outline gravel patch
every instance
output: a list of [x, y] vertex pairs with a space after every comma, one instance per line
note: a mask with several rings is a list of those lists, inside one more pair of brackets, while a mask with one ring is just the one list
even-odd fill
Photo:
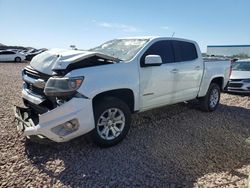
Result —
[[246, 140], [250, 135], [250, 96], [222, 94], [221, 105], [215, 113], [205, 113], [196, 109], [195, 105], [181, 104], [165, 107], [134, 115], [131, 130], [123, 142], [113, 147], [104, 149], [97, 147], [85, 136], [76, 139], [68, 143], [43, 145], [27, 142], [25, 138], [17, 133], [13, 120], [13, 113], [12, 106], [16, 104], [21, 105], [21, 91], [22, 83], [20, 71], [28, 63], [0, 63], [0, 81], [1, 85], [0, 98], [0, 187], [129, 187], [229, 187], [245, 187], [250, 169], [250, 146], [246, 144]]

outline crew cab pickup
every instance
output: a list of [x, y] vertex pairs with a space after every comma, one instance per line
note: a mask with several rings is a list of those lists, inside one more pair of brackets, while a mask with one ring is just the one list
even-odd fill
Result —
[[229, 61], [204, 62], [198, 44], [193, 41], [184, 39], [161, 37], [141, 37], [137, 38], [128, 38], [111, 40], [97, 47], [87, 51], [54, 49], [46, 51], [34, 57], [31, 62], [22, 72], [23, 83], [22, 96], [25, 108], [15, 106], [15, 114], [18, 129], [22, 131], [26, 137], [31, 138], [47, 139], [57, 142], [65, 142], [90, 132], [94, 142], [102, 146], [111, 146], [116, 144], [124, 138], [129, 130], [131, 122], [131, 114], [140, 112], [163, 106], [196, 99], [200, 102], [201, 109], [205, 111], [213, 111], [217, 108], [220, 98], [220, 92], [226, 87], [231, 71], [231, 65]]

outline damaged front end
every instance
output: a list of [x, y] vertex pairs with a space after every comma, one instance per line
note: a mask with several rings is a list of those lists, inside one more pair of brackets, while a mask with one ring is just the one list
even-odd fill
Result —
[[30, 66], [25, 67], [22, 73], [23, 80], [24, 82], [22, 92], [22, 96], [24, 104], [27, 108], [15, 107], [15, 118], [17, 122], [17, 126], [19, 130], [23, 131], [25, 136], [30, 137], [48, 138], [49, 139], [58, 142], [64, 142], [91, 131], [94, 127], [94, 121], [92, 105], [92, 101], [82, 94], [77, 91], [84, 81], [84, 76], [72, 77], [74, 78], [64, 76], [69, 72], [75, 69], [108, 64], [113, 63], [115, 59], [109, 58], [105, 56], [99, 56], [95, 53], [87, 54], [81, 56], [77, 53], [76, 57], [70, 56], [71, 61], [61, 54], [56, 56], [49, 53], [51, 52], [45, 52], [46, 53], [34, 58], [34, 62], [32, 61]]
[[[24, 130], [26, 133], [31, 129], [35, 128], [38, 123], [39, 119], [37, 114], [33, 113], [33, 112], [30, 108], [26, 108], [15, 106], [14, 107], [14, 111], [16, 124], [18, 132], [22, 132], [23, 134]], [[39, 135], [34, 135], [26, 136], [27, 138], [32, 140], [36, 142], [43, 143], [49, 143], [50, 141], [50, 140], [43, 136], [38, 134]]]
[[22, 74], [24, 82], [22, 93], [23, 102], [26, 107], [25, 108], [16, 106], [14, 107], [15, 119], [17, 123], [17, 129], [23, 132], [26, 137], [35, 141], [44, 142], [42, 141], [52, 140], [57, 142], [61, 142], [69, 140], [73, 138], [81, 132], [87, 131], [79, 128], [80, 122], [85, 121], [80, 117], [80, 113], [86, 105], [85, 103], [89, 103], [89, 100], [82, 100], [84, 99], [76, 90], [80, 87], [83, 80], [83, 77], [75, 79], [71, 79], [46, 75], [36, 71], [29, 66], [28, 66], [23, 70]]
[[18, 130], [22, 131], [25, 137], [33, 139], [36, 138], [36, 140], [41, 139], [48, 139], [57, 142], [65, 142], [82, 135], [90, 131], [94, 128], [94, 121], [92, 105], [91, 101], [89, 100], [78, 98], [73, 98], [65, 103], [43, 114], [39, 114], [31, 107], [24, 108], [15, 106], [14, 110], [15, 114], [15, 118], [17, 125]]

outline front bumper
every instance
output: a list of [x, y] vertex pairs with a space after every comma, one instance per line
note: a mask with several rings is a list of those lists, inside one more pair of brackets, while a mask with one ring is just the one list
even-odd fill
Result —
[[[53, 141], [58, 142], [65, 142], [80, 136], [89, 132], [95, 127], [93, 112], [92, 103], [90, 99], [78, 98], [72, 98], [71, 100], [59, 106], [52, 110], [40, 115], [35, 114], [31, 108], [26, 108], [16, 107], [14, 108], [15, 118], [17, 122], [17, 129], [23, 132], [24, 135], [28, 137], [33, 136], [37, 136], [43, 138], [47, 138]], [[65, 123], [70, 121], [75, 119], [79, 126], [76, 130], [66, 135], [63, 135], [55, 131], [57, 126], [65, 124]]]
[[246, 94], [250, 93], [250, 82], [246, 82], [243, 80], [230, 80], [226, 89], [228, 92], [239, 93], [248, 93]]

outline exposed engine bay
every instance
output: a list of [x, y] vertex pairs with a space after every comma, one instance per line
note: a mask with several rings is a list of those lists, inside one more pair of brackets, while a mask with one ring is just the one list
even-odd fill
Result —
[[75, 69], [101, 65], [108, 64], [116, 63], [120, 61], [119, 59], [114, 57], [103, 54], [98, 52], [89, 51], [71, 50], [57, 49], [53, 49], [42, 53], [38, 55], [33, 58], [30, 64], [32, 68], [36, 69], [35, 70], [44, 74], [50, 75], [54, 75], [53, 72], [57, 72], [64, 71], [68, 72]]
[[[68, 101], [73, 97], [85, 97], [73, 90], [69, 95], [69, 91], [66, 95], [54, 96], [50, 96], [49, 92], [46, 93], [45, 86], [48, 80], [53, 77], [59, 79], [65, 76], [69, 72], [76, 69], [84, 68], [103, 65], [118, 63], [120, 60], [116, 58], [102, 54], [97, 52], [86, 51], [68, 50], [64, 50], [55, 49], [44, 52], [33, 58], [29, 66], [28, 66], [23, 70], [22, 74], [24, 82], [22, 96], [23, 94], [23, 100], [25, 105], [32, 108], [38, 114], [42, 114], [59, 106]], [[30, 95], [34, 96], [34, 100], [32, 100]]]

